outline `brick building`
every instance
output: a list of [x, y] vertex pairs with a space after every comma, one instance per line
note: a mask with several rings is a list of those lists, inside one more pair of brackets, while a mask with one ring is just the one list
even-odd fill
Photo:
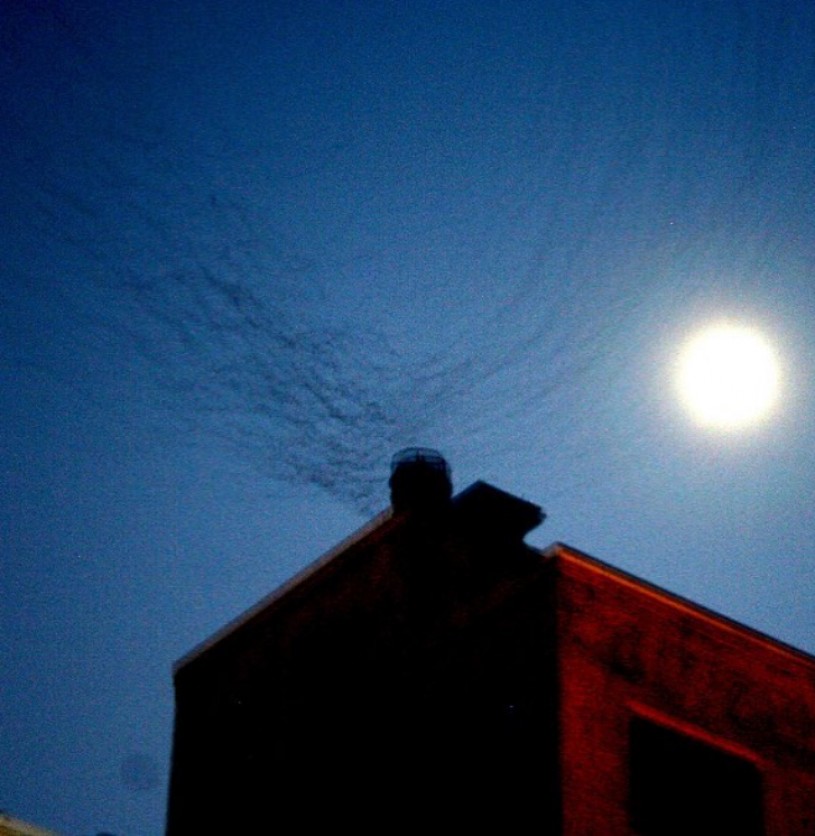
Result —
[[222, 832], [283, 833], [344, 826], [365, 833], [496, 828], [503, 833], [622, 834], [764, 834], [786, 836], [815, 833], [815, 659], [559, 543], [540, 551], [524, 544], [524, 536], [544, 518], [538, 507], [479, 481], [451, 499], [445, 464], [421, 449], [401, 458], [392, 478], [394, 510], [383, 514], [183, 659], [175, 667], [176, 717], [168, 822], [170, 835]]

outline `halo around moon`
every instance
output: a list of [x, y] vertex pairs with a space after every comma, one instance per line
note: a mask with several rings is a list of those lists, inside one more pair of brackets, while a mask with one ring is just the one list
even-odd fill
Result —
[[729, 323], [718, 323], [698, 332], [689, 339], [679, 352], [677, 384], [681, 400], [697, 422], [702, 425], [725, 430], [744, 428], [758, 423], [773, 411], [778, 399], [780, 383], [779, 365], [773, 347], [761, 332], [751, 327]]

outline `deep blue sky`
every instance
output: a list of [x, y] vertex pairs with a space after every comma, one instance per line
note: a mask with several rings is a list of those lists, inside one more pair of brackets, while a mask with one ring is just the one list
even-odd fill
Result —
[[[545, 506], [550, 518], [529, 540], [542, 546], [559, 539], [811, 652], [815, 650], [813, 352], [815, 305], [815, 6], [807, 0], [645, 0], [546, 2], [141, 2], [22, 0], [0, 4], [1, 264], [0, 657], [0, 808], [68, 834], [161, 834], [172, 733], [172, 662], [387, 504], [388, 459], [397, 448], [419, 442], [446, 453], [459, 489], [479, 477]], [[770, 422], [744, 433], [724, 435], [695, 428], [676, 401], [670, 372], [679, 343], [695, 328], [721, 316], [758, 325], [775, 342], [784, 365], [783, 404]]]

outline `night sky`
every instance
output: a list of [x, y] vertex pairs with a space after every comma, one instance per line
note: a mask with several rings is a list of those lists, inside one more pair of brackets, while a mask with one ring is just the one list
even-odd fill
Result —
[[[0, 200], [2, 248], [0, 283], [0, 546], [0, 809], [71, 836], [155, 836], [163, 832], [173, 710], [171, 663], [386, 506], [389, 456], [410, 443], [439, 448], [451, 463], [457, 490], [480, 478], [543, 506], [550, 518], [528, 541], [541, 547], [557, 539], [814, 653], [815, 356], [815, 5], [808, 0], [578, 0], [550, 2], [346, 2], [7, 0], [0, 4]], [[734, 433], [696, 426], [675, 396], [676, 351], [693, 330], [720, 318], [753, 325], [773, 342], [782, 366], [781, 400], [765, 422]]]

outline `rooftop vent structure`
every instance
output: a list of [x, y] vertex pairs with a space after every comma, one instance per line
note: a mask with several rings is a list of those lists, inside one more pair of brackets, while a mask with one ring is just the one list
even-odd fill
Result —
[[444, 507], [449, 501], [452, 495], [451, 469], [443, 456], [434, 449], [419, 447], [409, 447], [399, 451], [392, 458], [389, 484], [391, 489], [391, 504], [396, 513], [407, 511], [427, 511]]

